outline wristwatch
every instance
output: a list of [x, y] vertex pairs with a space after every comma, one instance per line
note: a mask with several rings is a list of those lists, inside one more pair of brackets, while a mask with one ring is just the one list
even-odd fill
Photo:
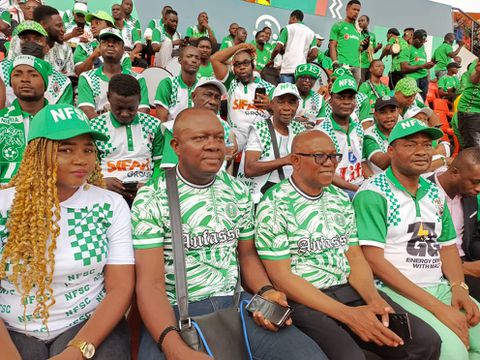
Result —
[[78, 348], [81, 352], [84, 358], [88, 360], [88, 359], [92, 359], [95, 353], [95, 346], [92, 344], [85, 341], [74, 339], [73, 339], [68, 343], [67, 347], [73, 346]]
[[451, 288], [456, 287], [454, 286], [459, 286], [468, 292], [469, 292], [469, 288], [467, 284], [463, 281], [457, 281], [451, 284]]

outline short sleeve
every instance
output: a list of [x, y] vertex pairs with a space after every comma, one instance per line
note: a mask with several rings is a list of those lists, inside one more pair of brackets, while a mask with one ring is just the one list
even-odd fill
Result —
[[281, 32], [279, 37], [278, 42], [279, 43], [283, 45], [285, 45], [287, 43], [288, 39], [288, 31], [285, 27]]
[[371, 156], [376, 153], [378, 152], [382, 152], [382, 150], [379, 145], [374, 139], [369, 136], [365, 136], [364, 139], [364, 144], [363, 151], [364, 151], [363, 155], [366, 159], [370, 160]]
[[314, 36], [311, 43], [310, 43], [309, 47], [310, 49], [317, 48], [317, 41], [315, 36]]
[[159, 84], [156, 93], [155, 99], [155, 103], [156, 105], [160, 105], [166, 109], [169, 109], [171, 104], [170, 101], [171, 101], [172, 83], [172, 79], [170, 78], [164, 78]]
[[263, 146], [258, 135], [256, 130], [254, 126], [250, 126], [249, 128], [246, 147], [245, 150], [248, 151], [257, 151], [262, 152], [263, 150]]
[[254, 210], [254, 204], [252, 196], [250, 192], [245, 188], [243, 199], [242, 200], [244, 203], [242, 207], [243, 211], [239, 221], [238, 226], [240, 233], [239, 237], [239, 241], [253, 240], [255, 235]]
[[360, 105], [359, 113], [359, 117], [360, 123], [362, 123], [368, 121], [373, 121], [373, 117], [371, 113], [371, 106], [370, 106], [368, 98], [365, 98]]
[[405, 48], [401, 50], [401, 51], [398, 58], [399, 63], [405, 62], [409, 63], [410, 61], [410, 46], [409, 46]]
[[456, 243], [457, 236], [453, 222], [451, 216], [451, 215], [445, 199], [443, 207], [443, 212], [441, 216], [442, 228], [442, 232], [438, 238], [438, 242], [443, 244], [441, 246], [446, 246], [451, 245]]
[[71, 83], [69, 83], [62, 94], [57, 103], [61, 104], [65, 104], [74, 105], [73, 102], [73, 88]]
[[138, 80], [141, 90], [141, 98], [139, 108], [145, 108], [150, 109], [149, 97], [148, 90], [145, 79], [142, 75], [142, 77], [138, 78]]
[[154, 136], [154, 138], [152, 144], [152, 161], [153, 159], [155, 165], [158, 165], [157, 164], [162, 157], [164, 142], [164, 138], [161, 130], [161, 126], [158, 126], [158, 128]]
[[153, 30], [152, 37], [152, 44], [160, 44], [165, 40], [164, 35], [159, 29], [155, 27]]
[[116, 201], [118, 202], [115, 206], [112, 219], [111, 224], [107, 232], [108, 246], [108, 250], [107, 265], [115, 265], [134, 264], [133, 245], [132, 240], [130, 211], [127, 204], [124, 199], [119, 196]]
[[338, 23], [335, 23], [332, 27], [330, 33], [329, 41], [338, 41], [339, 37], [339, 31], [340, 27], [339, 27]]
[[78, 82], [78, 107], [85, 106], [90, 106], [94, 108], [95, 108], [95, 102], [92, 89], [91, 88], [88, 82], [85, 77], [81, 75]]
[[227, 89], [229, 89], [232, 83], [235, 79], [235, 76], [233, 72], [228, 72], [225, 78], [223, 79], [217, 79], [219, 80], [224, 84]]
[[360, 86], [358, 90], [360, 92], [368, 96], [369, 96], [371, 91], [370, 87], [367, 82], [363, 82]]
[[186, 33], [185, 36], [188, 37], [193, 37], [193, 30], [191, 26], [186, 29]]
[[387, 202], [379, 193], [369, 190], [358, 191], [353, 200], [353, 204], [355, 212], [358, 235], [359, 243], [361, 245], [373, 246], [382, 248], [385, 247], [387, 231], [387, 223], [386, 219], [387, 213]]
[[445, 91], [447, 91], [448, 90], [446, 84], [446, 76], [442, 76], [438, 81], [438, 88], [440, 88], [444, 90]]
[[331, 58], [327, 56], [325, 56], [321, 64], [324, 69], [331, 70], [333, 71], [333, 63]]
[[82, 63], [88, 58], [88, 54], [87, 53], [82, 46], [77, 46], [75, 49], [73, 56], [74, 66], [78, 65]]
[[143, 42], [137, 28], [132, 28], [131, 33], [132, 41], [133, 45], [142, 44], [143, 44]]

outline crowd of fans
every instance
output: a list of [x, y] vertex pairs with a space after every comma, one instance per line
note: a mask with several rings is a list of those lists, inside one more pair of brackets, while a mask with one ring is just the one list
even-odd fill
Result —
[[[268, 26], [250, 36], [241, 24], [233, 23], [225, 30], [211, 28], [207, 12], [198, 13], [198, 23], [188, 26], [184, 35], [178, 32], [180, 15], [170, 6], [163, 6], [160, 19], [152, 19], [145, 30], [132, 15], [132, 0], [113, 5], [110, 12], [90, 12], [85, 0], [77, 0], [73, 8], [62, 14], [38, 0], [22, 0], [0, 12], [0, 46], [5, 58], [0, 65], [0, 358], [13, 359], [131, 359], [207, 359], [212, 357], [187, 345], [184, 333], [194, 325], [179, 320], [179, 302], [175, 267], [174, 198], [168, 179], [172, 175], [178, 191], [182, 242], [185, 249], [186, 286], [190, 316], [205, 315], [233, 305], [236, 285], [241, 277], [242, 301], [258, 294], [268, 301], [293, 308], [291, 316], [280, 329], [259, 311], [243, 319], [252, 359], [364, 359], [366, 350], [386, 359], [480, 359], [480, 62], [477, 58], [460, 77], [462, 41], [449, 32], [429, 60], [425, 51], [426, 29], [388, 29], [386, 45], [377, 41], [358, 0], [348, 1], [345, 18], [332, 25], [326, 50], [320, 49], [326, 37], [317, 34], [304, 22], [301, 10], [293, 11], [276, 42]], [[179, 72], [162, 79], [154, 90], [148, 86], [143, 69], [168, 66], [177, 61]], [[391, 329], [393, 314], [407, 314], [410, 338]], [[126, 315], [138, 312], [142, 322], [140, 329], [127, 324]], [[139, 344], [131, 341], [130, 331], [140, 331]], [[385, 77], [385, 58], [391, 58], [391, 68]], [[152, 90], [156, 93], [154, 103], [148, 99]], [[440, 112], [434, 101], [446, 105]]]

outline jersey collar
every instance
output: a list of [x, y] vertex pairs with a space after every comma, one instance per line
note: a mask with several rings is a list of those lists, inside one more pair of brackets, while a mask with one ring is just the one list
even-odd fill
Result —
[[114, 128], [119, 128], [123, 126], [137, 125], [139, 122], [139, 117], [138, 112], [135, 116], [134, 120], [128, 125], [121, 124], [121, 123], [117, 121], [117, 120], [111, 111], [109, 112], [110, 116], [110, 119]]
[[302, 191], [295, 183], [292, 177], [291, 176], [288, 180], [290, 184], [294, 189], [297, 193], [298, 193], [303, 197], [309, 200], [316, 200], [320, 199], [323, 195], [324, 193], [324, 189], [322, 189], [322, 191], [319, 195], [315, 196], [311, 196]]
[[422, 177], [420, 175], [419, 182], [419, 187], [418, 187], [416, 195], [411, 194], [400, 182], [395, 176], [392, 170], [391, 165], [386, 171], [385, 173], [387, 177], [393, 184], [396, 187], [400, 190], [407, 193], [413, 198], [417, 200], [417, 201], [424, 197], [428, 191], [430, 187], [430, 186], [429, 182]]
[[178, 78], [180, 87], [184, 89], [193, 89], [196, 85], [199, 79], [195, 80], [194, 86], [193, 84], [190, 88], [187, 84], [185, 84], [182, 78], [181, 73], [176, 77]]
[[388, 137], [385, 135], [383, 133], [379, 128], [377, 125], [378, 124], [375, 124], [375, 128], [378, 135], [380, 136], [382, 140], [388, 140]]
[[343, 128], [334, 120], [333, 115], [332, 113], [330, 116], [330, 118], [333, 129], [344, 133], [345, 134], [349, 135], [354, 130], [357, 125], [358, 127], [358, 123], [354, 121], [353, 120], [350, 116], [349, 121], [349, 125], [348, 132]]
[[[11, 110], [9, 112], [10, 116], [21, 116], [25, 118], [29, 117], [30, 118], [35, 116], [23, 111], [18, 101], [18, 99], [15, 99], [12, 103], [10, 107]], [[45, 98], [44, 101], [44, 106], [48, 105], [48, 102]]]
[[213, 185], [216, 179], [216, 175], [214, 178], [210, 183], [204, 185], [200, 185], [194, 184], [185, 179], [181, 174], [179, 170], [178, 166], [175, 167], [176, 171], [177, 177], [183, 182], [187, 185], [193, 188], [200, 189], [204, 189], [209, 187]]
[[[104, 66], [102, 65], [95, 70], [95, 75], [97, 75], [100, 79], [104, 81], [109, 82], [110, 80], [103, 72], [103, 70]], [[121, 73], [130, 75], [132, 73], [127, 69], [125, 69], [122, 65], [121, 67]], [[121, 62], [123, 59], [122, 57]], [[123, 64], [119, 64], [121, 65]]]

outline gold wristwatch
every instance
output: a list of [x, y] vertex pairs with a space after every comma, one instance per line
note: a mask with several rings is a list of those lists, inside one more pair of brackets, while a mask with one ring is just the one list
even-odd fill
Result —
[[468, 292], [469, 292], [469, 288], [467, 284], [463, 281], [457, 281], [451, 284], [451, 288], [456, 287], [454, 286], [459, 286]]
[[73, 339], [68, 343], [67, 347], [73, 346], [78, 348], [81, 352], [84, 358], [88, 360], [88, 359], [92, 359], [95, 353], [95, 347], [93, 344], [85, 342], [85, 341], [74, 339]]

